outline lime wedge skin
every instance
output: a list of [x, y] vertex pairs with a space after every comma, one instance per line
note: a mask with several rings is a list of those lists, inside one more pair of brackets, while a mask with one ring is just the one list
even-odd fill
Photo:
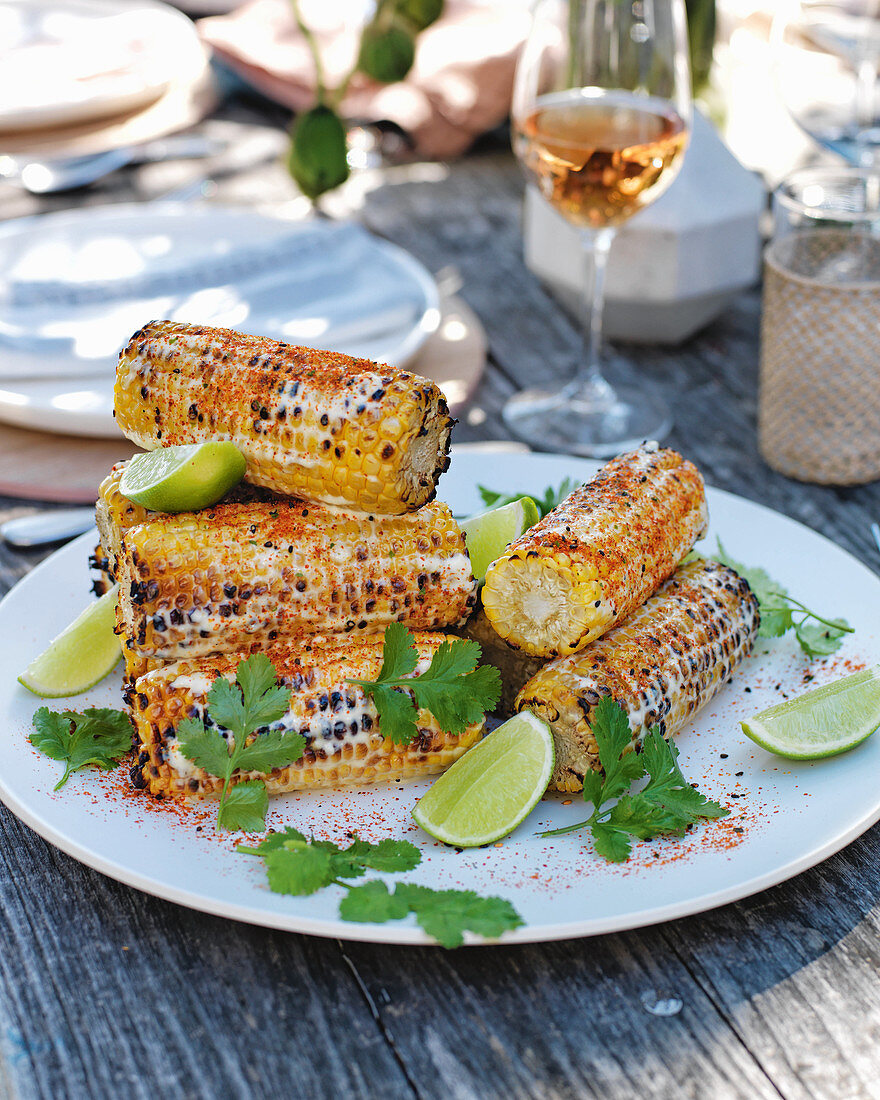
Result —
[[110, 673], [122, 656], [120, 640], [114, 632], [116, 621], [116, 602], [118, 586], [114, 587], [86, 608], [28, 667], [18, 678], [18, 682], [34, 694], [44, 698], [58, 698], [80, 694], [96, 684]]
[[417, 804], [412, 813], [417, 824], [437, 840], [462, 848], [479, 846], [494, 842], [509, 834], [526, 818], [544, 793], [552, 775], [555, 759], [553, 737], [549, 727], [529, 711], [524, 711], [505, 722], [462, 756], [437, 780]]
[[169, 513], [200, 510], [216, 503], [243, 478], [246, 468], [246, 459], [233, 443], [226, 441], [208, 441], [200, 443], [166, 447], [134, 456], [127, 465], [120, 482], [120, 492], [127, 498], [151, 510]]
[[489, 567], [506, 549], [508, 545], [540, 520], [540, 511], [531, 497], [524, 497], [509, 504], [477, 514], [459, 523], [465, 538], [474, 577], [479, 581], [483, 580]]
[[858, 672], [771, 707], [750, 719], [742, 721], [740, 725], [747, 737], [773, 754], [791, 760], [816, 760], [838, 755], [859, 745], [880, 728], [880, 666]]

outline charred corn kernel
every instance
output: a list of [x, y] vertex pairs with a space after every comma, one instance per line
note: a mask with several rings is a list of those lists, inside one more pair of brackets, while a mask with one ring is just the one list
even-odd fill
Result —
[[118, 489], [126, 463], [118, 462], [112, 467], [110, 472], [100, 485], [96, 507], [96, 520], [107, 570], [112, 578], [116, 576], [117, 562], [121, 552], [121, 535], [127, 528], [143, 522], [155, 514], [124, 497]]
[[719, 691], [754, 644], [760, 620], [757, 601], [747, 583], [729, 568], [711, 561], [696, 560], [679, 568], [651, 599], [625, 622], [579, 652], [550, 662], [527, 682], [517, 697], [517, 709], [531, 709], [552, 726], [556, 751], [556, 766], [550, 785], [559, 791], [580, 791], [587, 770], [600, 770], [596, 741], [590, 726], [592, 710], [604, 695], [613, 697], [627, 712], [634, 742], [639, 742], [652, 726], [658, 726], [663, 736], [670, 737]]
[[502, 692], [493, 714], [505, 718], [510, 717], [515, 711], [515, 701], [518, 693], [525, 683], [548, 662], [546, 658], [533, 657], [513, 648], [500, 638], [487, 617], [483, 608], [478, 606], [476, 612], [455, 632], [480, 644], [482, 652], [482, 662], [499, 668], [502, 680]]
[[534, 656], [556, 656], [573, 653], [621, 622], [669, 577], [707, 527], [707, 511], [703, 481], [696, 468], [672, 450], [659, 450], [655, 442], [611, 461], [589, 483], [574, 491], [563, 503], [514, 542], [488, 570], [482, 593], [484, 609], [496, 632], [509, 643]]
[[381, 632], [392, 621], [403, 621], [413, 630], [429, 630], [461, 622], [474, 605], [476, 588], [462, 533], [446, 505], [435, 501], [414, 513], [398, 516], [370, 515], [278, 498], [268, 502], [224, 503], [196, 513], [163, 514], [123, 531], [119, 567], [120, 591], [118, 625], [135, 655], [171, 659], [237, 650], [254, 644], [311, 634], [365, 634]]
[[124, 664], [122, 693], [124, 702], [131, 710], [134, 706], [135, 684], [139, 678], [156, 669], [165, 667], [173, 662], [155, 657], [144, 657], [136, 653], [132, 648], [129, 639], [124, 639], [122, 645], [123, 658]]
[[109, 560], [102, 545], [98, 543], [88, 561], [91, 579], [91, 589], [94, 595], [99, 597], [105, 594], [112, 586], [114, 582], [114, 577], [111, 571]]
[[447, 467], [451, 420], [443, 395], [433, 382], [409, 372], [336, 353], [298, 347], [222, 329], [165, 321], [152, 322], [136, 333], [121, 354], [116, 375], [115, 404], [117, 422], [125, 435], [146, 449], [213, 439], [231, 440], [247, 458], [247, 480], [280, 493], [371, 512], [399, 514], [414, 510], [433, 498], [440, 473]]
[[[101, 554], [96, 556], [95, 568], [106, 570], [112, 579], [116, 576], [117, 560], [120, 555], [122, 534], [129, 528], [153, 519], [162, 514], [151, 511], [123, 496], [120, 490], [120, 484], [127, 462], [120, 462], [115, 464], [100, 486], [96, 506], [96, 520], [101, 540]], [[240, 503], [274, 499], [272, 494], [266, 490], [243, 484], [234, 487], [223, 499], [224, 503]]]
[[[256, 732], [257, 737], [271, 729], [291, 730], [302, 734], [307, 744], [301, 759], [264, 777], [270, 794], [309, 788], [360, 785], [382, 780], [430, 775], [444, 770], [480, 738], [484, 722], [474, 723], [458, 736], [442, 732], [430, 712], [419, 711], [418, 736], [409, 746], [400, 745], [383, 736], [373, 699], [347, 679], [374, 680], [379, 673], [383, 658], [383, 638], [315, 638], [285, 645], [274, 645], [264, 650], [292, 695], [289, 710], [279, 721]], [[138, 758], [131, 774], [134, 785], [156, 795], [175, 798], [219, 795], [223, 780], [209, 775], [182, 756], [177, 738], [177, 727], [185, 716], [199, 716], [212, 725], [207, 693], [218, 675], [233, 679], [240, 654], [181, 661], [143, 675], [135, 685], [133, 715], [140, 742]], [[415, 634], [419, 660], [416, 672], [423, 671], [444, 639], [443, 634]], [[235, 773], [234, 782], [258, 777], [253, 773]]]

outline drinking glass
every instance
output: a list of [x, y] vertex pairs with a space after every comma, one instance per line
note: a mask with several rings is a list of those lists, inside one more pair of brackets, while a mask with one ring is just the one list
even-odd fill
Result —
[[777, 82], [783, 101], [795, 121], [815, 141], [855, 165], [880, 167], [880, 0], [789, 0], [774, 19], [772, 38]]
[[666, 190], [681, 166], [692, 121], [686, 21], [683, 0], [537, 0], [532, 27], [517, 68], [512, 109], [514, 150], [529, 180], [568, 222], [579, 228], [587, 272], [584, 357], [572, 380], [560, 387], [528, 389], [508, 400], [503, 413], [507, 426], [530, 443], [586, 455], [607, 456], [667, 432], [672, 420], [660, 398], [637, 387], [611, 386], [599, 369], [606, 263], [616, 229]]

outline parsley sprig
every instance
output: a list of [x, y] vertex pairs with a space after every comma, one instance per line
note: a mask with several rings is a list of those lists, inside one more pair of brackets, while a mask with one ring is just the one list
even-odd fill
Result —
[[54, 789], [64, 786], [72, 772], [92, 764], [107, 770], [111, 768], [132, 748], [132, 725], [126, 713], [110, 708], [90, 708], [81, 713], [67, 710], [60, 713], [41, 706], [33, 716], [35, 729], [29, 740], [39, 751], [53, 759], [65, 763], [64, 773]]
[[[590, 770], [584, 777], [583, 799], [595, 806], [592, 815], [587, 819], [566, 827], [542, 833], [543, 837], [558, 836], [587, 827], [591, 830], [596, 852], [610, 862], [624, 862], [631, 853], [631, 838], [651, 839], [659, 835], [683, 836], [687, 827], [702, 818], [721, 818], [730, 812], [718, 803], [707, 799], [688, 783], [678, 765], [678, 751], [655, 727], [645, 736], [640, 754], [630, 751], [632, 736], [626, 713], [611, 697], [604, 697], [594, 709], [590, 720], [604, 774]], [[646, 775], [650, 778], [641, 790], [630, 794], [631, 785]]]
[[397, 883], [392, 891], [381, 879], [372, 879], [360, 885], [353, 885], [343, 880], [362, 878], [369, 868], [384, 873], [397, 873], [411, 870], [420, 864], [421, 852], [410, 842], [385, 839], [374, 845], [354, 835], [350, 845], [344, 849], [329, 841], [317, 840], [289, 827], [273, 834], [256, 846], [238, 845], [237, 852], [263, 858], [270, 889], [277, 893], [306, 896], [332, 885], [343, 887], [347, 892], [340, 902], [339, 915], [345, 921], [377, 923], [402, 919], [413, 912], [418, 924], [444, 947], [453, 948], [462, 945], [465, 930], [493, 938], [524, 923], [510, 902], [498, 897], [482, 897], [469, 890], [437, 890], [412, 883]]
[[419, 658], [412, 633], [401, 623], [396, 622], [387, 626], [384, 637], [383, 664], [375, 681], [350, 679], [345, 682], [359, 686], [372, 697], [378, 712], [381, 733], [399, 744], [408, 744], [418, 735], [417, 720], [419, 708], [429, 710], [444, 733], [461, 734], [469, 725], [482, 719], [486, 711], [493, 709], [500, 698], [501, 678], [498, 669], [488, 665], [477, 667], [481, 652], [480, 644], [469, 640], [458, 639], [443, 642], [435, 653], [428, 669], [413, 677]]
[[[217, 819], [218, 828], [256, 832], [263, 830], [268, 809], [268, 799], [265, 783], [260, 780], [248, 780], [229, 788], [235, 771], [266, 774], [276, 767], [283, 767], [299, 759], [305, 748], [305, 738], [292, 731], [276, 730], [261, 734], [247, 744], [247, 738], [258, 730], [280, 719], [289, 708], [291, 691], [277, 682], [277, 671], [265, 654], [256, 654], [239, 662], [234, 683], [221, 676], [216, 679], [207, 693], [207, 712], [215, 725], [206, 728], [203, 718], [187, 718], [180, 723], [176, 732], [181, 753], [210, 775], [224, 779]], [[232, 746], [222, 735], [217, 727], [222, 727], [232, 735]]]
[[779, 637], [793, 628], [800, 647], [809, 658], [826, 656], [836, 651], [840, 646], [844, 635], [855, 631], [845, 619], [829, 619], [811, 610], [789, 594], [786, 588], [776, 581], [762, 568], [746, 566], [732, 559], [718, 538], [717, 560], [733, 569], [748, 582], [759, 603], [761, 618], [759, 635], [763, 637]]
[[477, 488], [484, 503], [489, 508], [496, 508], [516, 501], [527, 495], [533, 499], [537, 506], [542, 517], [546, 515], [561, 503], [580, 483], [566, 476], [556, 489], [549, 485], [541, 497], [526, 493], [504, 494], [478, 484]]

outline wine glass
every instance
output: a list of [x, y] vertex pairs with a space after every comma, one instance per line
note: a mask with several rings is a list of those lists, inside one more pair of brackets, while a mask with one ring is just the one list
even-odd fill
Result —
[[880, 166], [880, 0], [790, 0], [776, 16], [771, 33], [776, 79], [783, 102], [796, 122], [814, 141], [843, 157], [849, 163], [867, 168]]
[[586, 353], [572, 380], [560, 387], [523, 390], [508, 401], [502, 415], [513, 432], [533, 444], [593, 456], [613, 455], [646, 439], [663, 437], [671, 425], [668, 409], [658, 397], [637, 387], [611, 386], [600, 370], [601, 329], [607, 259], [616, 229], [666, 190], [681, 165], [692, 120], [686, 22], [683, 0], [537, 0], [532, 27], [517, 68], [512, 105], [513, 147], [529, 179], [566, 220], [580, 229], [588, 286], [584, 328]]

